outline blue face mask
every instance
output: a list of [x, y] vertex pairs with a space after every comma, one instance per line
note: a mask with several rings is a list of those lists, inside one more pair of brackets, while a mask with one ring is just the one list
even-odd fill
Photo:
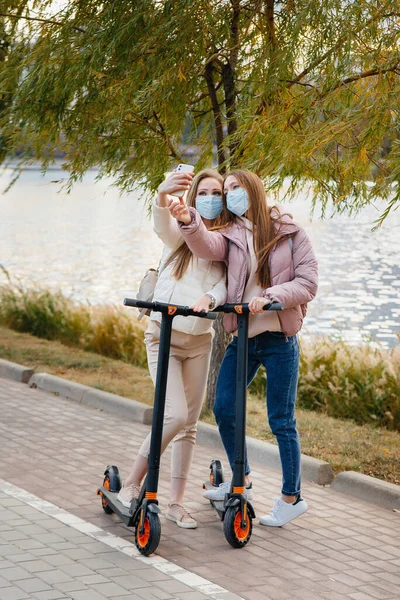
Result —
[[244, 188], [238, 188], [234, 190], [227, 192], [226, 197], [227, 206], [228, 210], [238, 216], [241, 216], [248, 210], [249, 206], [248, 194]]
[[202, 217], [210, 220], [214, 219], [222, 212], [223, 208], [223, 202], [221, 196], [211, 195], [206, 196], [198, 196], [196, 199], [196, 208], [198, 212]]

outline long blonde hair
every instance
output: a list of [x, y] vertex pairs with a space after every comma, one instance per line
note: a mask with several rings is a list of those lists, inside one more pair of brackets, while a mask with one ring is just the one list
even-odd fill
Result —
[[249, 208], [247, 212], [247, 216], [254, 226], [253, 233], [253, 243], [258, 265], [256, 272], [256, 280], [258, 285], [265, 289], [271, 286], [268, 260], [270, 253], [280, 236], [279, 231], [275, 226], [275, 223], [282, 223], [281, 219], [282, 215], [277, 207], [268, 207], [264, 185], [260, 178], [255, 174], [245, 169], [231, 171], [225, 176], [225, 180], [230, 176], [234, 176], [240, 185], [246, 190], [249, 200]]
[[[170, 255], [166, 262], [166, 266], [172, 263], [174, 263], [172, 274], [173, 277], [178, 280], [182, 278], [188, 267], [193, 256], [191, 251], [184, 240], [179, 247]], [[188, 192], [186, 202], [188, 206], [195, 208], [198, 187], [201, 181], [207, 178], [214, 178], [220, 183], [222, 188], [224, 179], [216, 170], [210, 169], [204, 169], [197, 174], [193, 179], [192, 184]], [[224, 207], [222, 213], [216, 220], [215, 225], [212, 229], [216, 227], [224, 226], [230, 219], [230, 214], [227, 210], [225, 200], [223, 199]], [[222, 189], [221, 194], [223, 198]]]

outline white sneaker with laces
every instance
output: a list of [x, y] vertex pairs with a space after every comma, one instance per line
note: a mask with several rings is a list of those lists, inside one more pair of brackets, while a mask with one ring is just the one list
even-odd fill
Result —
[[117, 496], [117, 500], [126, 508], [130, 508], [132, 500], [136, 497], [138, 497], [140, 492], [140, 487], [132, 484], [122, 487]]
[[[224, 500], [226, 494], [230, 492], [231, 485], [231, 481], [227, 481], [222, 483], [218, 487], [211, 489], [207, 490], [203, 493], [203, 497], [212, 500], [219, 501]], [[245, 495], [247, 500], [251, 500], [253, 496], [252, 487], [252, 483], [250, 483], [248, 487], [245, 487]]]
[[270, 514], [260, 517], [259, 524], [266, 526], [271, 526], [280, 527], [293, 520], [307, 511], [308, 507], [307, 503], [303, 498], [299, 497], [294, 503], [287, 503], [281, 498], [277, 498], [274, 506]]

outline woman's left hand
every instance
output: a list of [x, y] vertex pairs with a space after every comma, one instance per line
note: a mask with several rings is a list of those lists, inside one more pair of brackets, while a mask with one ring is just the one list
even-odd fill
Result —
[[267, 298], [259, 297], [254, 297], [250, 300], [249, 305], [249, 309], [252, 314], [258, 313], [262, 313], [263, 311], [263, 307], [269, 302], [265, 299]]
[[208, 312], [212, 301], [209, 295], [203, 295], [200, 299], [195, 302], [190, 308], [195, 312], [199, 312], [203, 311]]

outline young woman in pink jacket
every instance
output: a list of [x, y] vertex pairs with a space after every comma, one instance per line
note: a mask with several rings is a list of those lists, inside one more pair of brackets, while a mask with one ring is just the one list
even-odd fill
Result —
[[[260, 524], [270, 526], [281, 526], [307, 511], [307, 503], [301, 496], [301, 451], [295, 416], [295, 407], [299, 366], [299, 344], [297, 334], [302, 325], [307, 303], [313, 299], [317, 290], [318, 266], [310, 241], [304, 230], [293, 221], [289, 215], [281, 213], [278, 207], [268, 207], [263, 182], [254, 174], [245, 170], [232, 171], [224, 180], [224, 191], [228, 208], [232, 215], [232, 222], [222, 229], [209, 231], [204, 227], [196, 210], [183, 204], [173, 207], [172, 214], [178, 220], [182, 234], [188, 246], [196, 256], [209, 260], [225, 261], [228, 268], [227, 303], [249, 302], [250, 312], [249, 328], [248, 385], [252, 380], [261, 365], [265, 365], [267, 376], [267, 408], [270, 427], [278, 442], [283, 478], [281, 493], [270, 514], [260, 517]], [[235, 377], [237, 346], [237, 320], [234, 314], [224, 315], [224, 327], [234, 337], [228, 346], [221, 367], [217, 384], [214, 412], [221, 436], [232, 470], [234, 465], [235, 405], [236, 382]], [[206, 498], [217, 500], [223, 499], [230, 486], [229, 480], [216, 489], [204, 492]], [[263, 312], [263, 306], [272, 300], [284, 304], [284, 311]], [[246, 495], [251, 498], [250, 468], [246, 459]]]

